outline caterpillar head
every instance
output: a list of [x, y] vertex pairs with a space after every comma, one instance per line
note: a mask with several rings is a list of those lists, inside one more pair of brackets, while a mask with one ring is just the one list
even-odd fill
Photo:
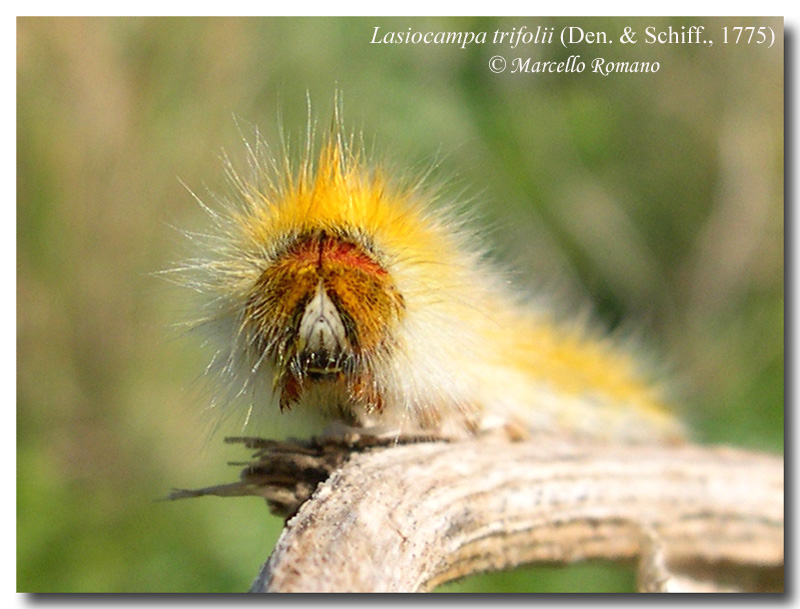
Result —
[[194, 283], [207, 298], [203, 324], [212, 329], [218, 349], [210, 369], [219, 373], [235, 395], [247, 395], [253, 408], [268, 408], [272, 402], [283, 412], [304, 401], [349, 424], [361, 425], [365, 416], [380, 414], [384, 406], [379, 368], [393, 357], [398, 329], [406, 314], [406, 302], [393, 271], [397, 261], [394, 244], [419, 228], [412, 225], [418, 215], [407, 213], [415, 204], [413, 189], [395, 189], [379, 172], [368, 167], [350, 139], [342, 137], [337, 117], [331, 134], [314, 162], [307, 157], [292, 171], [289, 161], [280, 164], [260, 150], [251, 149], [251, 176], [247, 179], [227, 165], [235, 193], [217, 211], [203, 204], [218, 228], [205, 238], [206, 257], [190, 265], [201, 278]]
[[372, 381], [371, 363], [392, 348], [392, 329], [403, 316], [403, 300], [390, 275], [367, 243], [339, 228], [310, 227], [283, 239], [285, 248], [271, 257], [251, 287], [242, 315], [242, 331], [254, 359], [266, 358], [274, 368], [273, 386], [278, 394], [281, 410], [289, 408], [301, 398], [306, 389], [321, 384], [337, 389], [334, 395], [342, 395], [368, 412], [381, 409], [381, 401]]

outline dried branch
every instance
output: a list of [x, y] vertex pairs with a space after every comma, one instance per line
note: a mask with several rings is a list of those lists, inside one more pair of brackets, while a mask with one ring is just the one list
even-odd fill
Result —
[[253, 585], [252, 591], [423, 591], [467, 575], [529, 563], [565, 563], [600, 558], [618, 561], [639, 561], [639, 589], [650, 591], [699, 590], [783, 590], [783, 461], [777, 457], [724, 448], [596, 445], [551, 439], [514, 443], [486, 437], [464, 442], [364, 447], [362, 438], [349, 442], [319, 442], [297, 445], [248, 440], [248, 446], [259, 449], [256, 460], [243, 470], [241, 483], [196, 491], [179, 491], [175, 497], [208, 494], [263, 496], [280, 513], [298, 512], [288, 521], [273, 553]]

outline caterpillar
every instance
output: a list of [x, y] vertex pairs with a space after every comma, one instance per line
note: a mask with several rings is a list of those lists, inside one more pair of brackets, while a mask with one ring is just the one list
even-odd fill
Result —
[[227, 171], [233, 195], [215, 205], [198, 200], [210, 217], [212, 227], [202, 235], [203, 252], [182, 267], [193, 275], [189, 285], [203, 296], [203, 312], [197, 321], [216, 342], [209, 370], [227, 389], [221, 400], [245, 400], [251, 410], [277, 417], [288, 411], [303, 409], [345, 426], [399, 434], [423, 434], [433, 437], [463, 437], [493, 429], [507, 429], [512, 437], [546, 434], [626, 442], [677, 442], [685, 436], [683, 426], [666, 405], [660, 385], [648, 379], [634, 354], [607, 336], [599, 335], [581, 321], [565, 322], [546, 309], [531, 303], [531, 296], [509, 286], [505, 273], [488, 261], [478, 235], [426, 180], [399, 176], [365, 155], [362, 139], [345, 130], [337, 100], [330, 130], [317, 147], [310, 118], [302, 159], [293, 162], [285, 144], [277, 159], [258, 138], [255, 147], [247, 144], [251, 172], [245, 177], [228, 162]]

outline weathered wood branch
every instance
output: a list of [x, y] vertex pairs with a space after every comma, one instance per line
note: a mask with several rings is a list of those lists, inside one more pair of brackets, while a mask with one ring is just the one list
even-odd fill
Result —
[[359, 443], [314, 442], [298, 445], [248, 440], [248, 445], [259, 450], [255, 461], [247, 466], [239, 483], [195, 491], [179, 491], [175, 496], [206, 494], [265, 496], [274, 511], [293, 512], [272, 554], [253, 585], [252, 591], [424, 591], [448, 581], [482, 571], [508, 568], [525, 563], [569, 563], [591, 558], [639, 562], [639, 589], [651, 591], [694, 590], [736, 590], [771, 591], [783, 589], [783, 460], [779, 457], [730, 449], [692, 446], [613, 446], [548, 439], [515, 443], [488, 437], [462, 442], [435, 442], [365, 448]]

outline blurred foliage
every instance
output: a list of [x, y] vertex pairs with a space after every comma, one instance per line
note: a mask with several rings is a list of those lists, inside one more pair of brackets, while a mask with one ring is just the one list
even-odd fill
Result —
[[[146, 19], [20, 18], [17, 33], [18, 590], [23, 591], [245, 591], [282, 526], [257, 499], [157, 502], [174, 486], [203, 486], [235, 478], [226, 461], [247, 458], [216, 436], [207, 441], [191, 381], [203, 368], [203, 356], [169, 330], [184, 314], [175, 293], [155, 273], [185, 256], [181, 236], [170, 227], [197, 228], [204, 216], [180, 182], [199, 192], [222, 185], [221, 149], [237, 154], [240, 135], [255, 124], [274, 142], [279, 105], [288, 132], [301, 134], [306, 122], [306, 93], [324, 125], [336, 87], [344, 93], [345, 119], [391, 160], [422, 168], [438, 158], [435, 177], [453, 176], [482, 211], [497, 257], [515, 266], [521, 282], [556, 292], [568, 303], [592, 303], [601, 324], [642, 335], [673, 369], [686, 415], [701, 440], [775, 451], [783, 449], [783, 32], [781, 20], [577, 19]], [[618, 37], [624, 27], [704, 25], [715, 45], [531, 45], [527, 47], [369, 44], [375, 25], [386, 31], [488, 31], [578, 25]], [[603, 564], [563, 569], [521, 569], [448, 586], [446, 590], [624, 590], [632, 587], [632, 571]], [[497, 54], [558, 62], [579, 54], [588, 67], [582, 74], [492, 74], [487, 60]], [[775, 47], [722, 45], [721, 26], [771, 24], [778, 37]], [[597, 55], [616, 60], [661, 62], [656, 74], [592, 75], [588, 62]]]

